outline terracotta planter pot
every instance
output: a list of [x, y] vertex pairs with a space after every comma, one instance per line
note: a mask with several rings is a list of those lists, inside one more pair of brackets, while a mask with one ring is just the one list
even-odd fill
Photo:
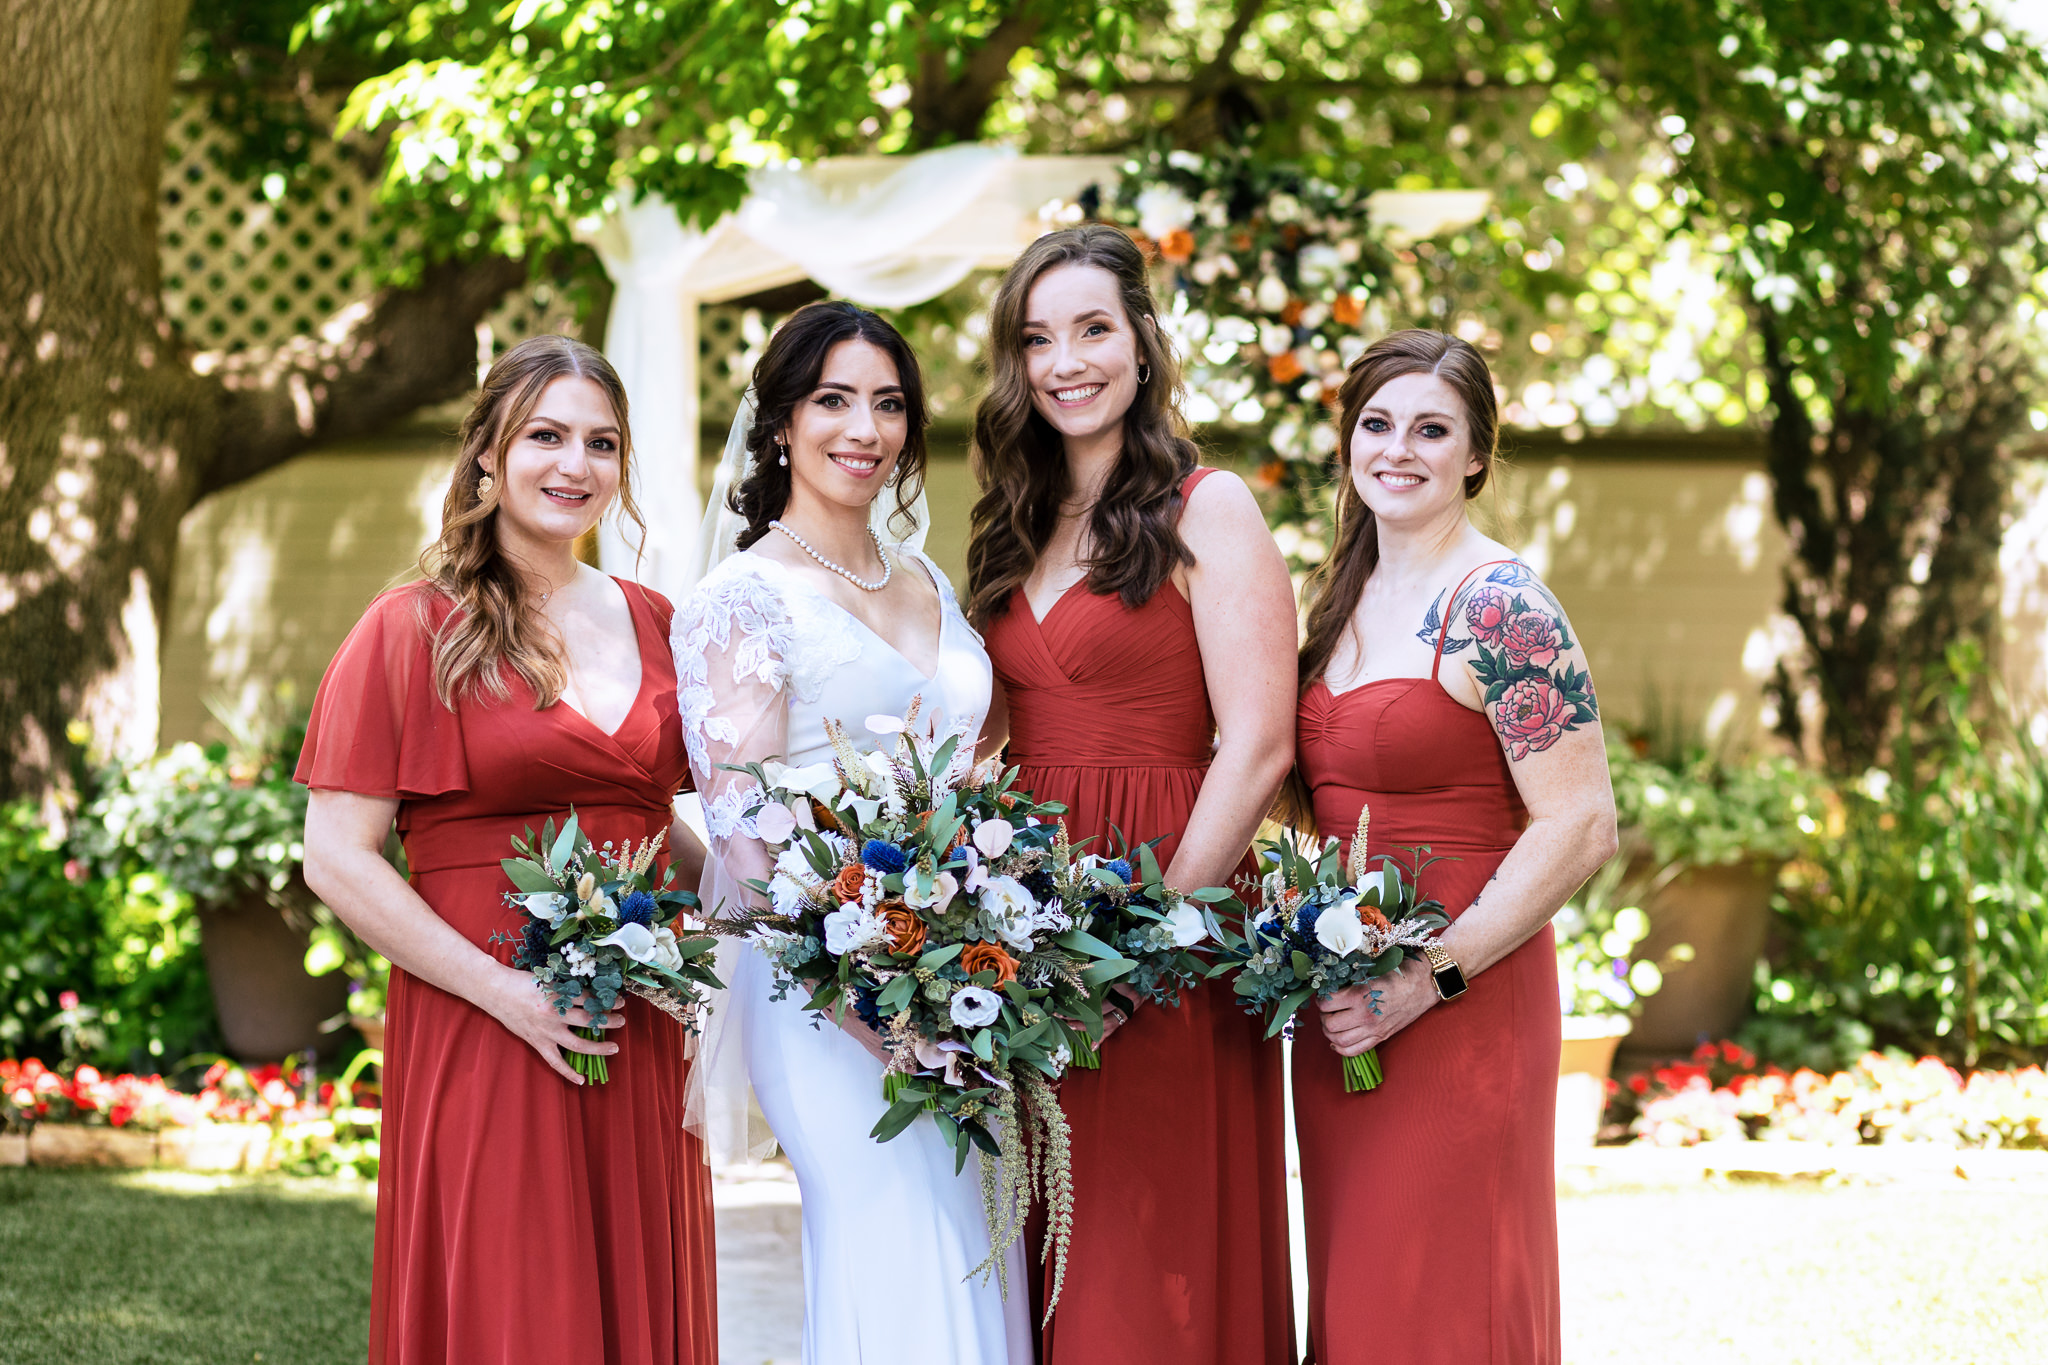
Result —
[[0, 1167], [11, 1167], [26, 1166], [28, 1162], [28, 1136], [24, 1134], [0, 1134]]
[[78, 1124], [38, 1123], [28, 1137], [28, 1164], [35, 1166], [58, 1167], [109, 1167], [132, 1168], [149, 1167], [156, 1162], [157, 1134]]
[[1689, 1053], [1701, 1040], [1727, 1038], [1747, 1016], [1752, 998], [1755, 967], [1764, 950], [1776, 864], [1740, 864], [1687, 869], [1648, 900], [1650, 933], [1632, 955], [1636, 961], [1659, 961], [1675, 944], [1691, 944], [1694, 960], [1667, 969], [1661, 989], [1643, 1001], [1627, 1044], [1630, 1056], [1665, 1057]]
[[157, 1158], [160, 1165], [188, 1170], [214, 1172], [259, 1171], [267, 1165], [272, 1133], [268, 1125], [244, 1123], [206, 1124], [194, 1127], [169, 1129], [159, 1134]]
[[319, 1025], [346, 1008], [348, 981], [339, 970], [322, 977], [309, 977], [303, 966], [309, 936], [288, 923], [284, 915], [261, 894], [252, 891], [228, 906], [205, 909], [200, 916], [202, 942], [226, 1051], [245, 1062], [266, 1063], [309, 1048], [330, 1056], [338, 1046], [338, 1036], [320, 1033]]
[[1606, 1085], [1619, 1041], [1630, 1032], [1630, 1021], [1624, 1016], [1567, 1017], [1563, 1021], [1563, 1039], [1560, 1057], [1556, 1117], [1556, 1145], [1560, 1152], [1590, 1148], [1595, 1142], [1606, 1103]]

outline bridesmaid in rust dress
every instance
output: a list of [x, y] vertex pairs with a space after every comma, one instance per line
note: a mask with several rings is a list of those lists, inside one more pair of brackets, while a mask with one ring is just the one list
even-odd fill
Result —
[[[425, 581], [381, 595], [343, 645], [319, 689], [297, 778], [313, 789], [306, 831], [306, 874], [312, 889], [391, 963], [382, 1166], [373, 1273], [369, 1360], [399, 1365], [552, 1365], [573, 1360], [619, 1365], [717, 1365], [712, 1222], [708, 1171], [698, 1141], [682, 1129], [686, 1039], [680, 1024], [642, 1002], [623, 1002], [601, 1043], [570, 1031], [590, 1018], [581, 1008], [561, 1017], [493, 936], [523, 919], [502, 901], [510, 838], [574, 807], [595, 842], [638, 840], [669, 830], [694, 886], [703, 852], [674, 822], [670, 803], [688, 775], [668, 639], [672, 607], [658, 595], [578, 564], [572, 547], [615, 499], [637, 523], [627, 487], [626, 397], [610, 365], [586, 345], [544, 336], [517, 345], [493, 366], [467, 422], [440, 540], [424, 559]], [[589, 1086], [563, 1061], [563, 1049], [609, 1056], [610, 1083]], [[408, 856], [411, 882], [400, 879], [380, 855], [394, 817]]]
[[[1177, 409], [1179, 370], [1159, 331], [1141, 254], [1122, 231], [1093, 225], [1042, 236], [1010, 270], [991, 309], [992, 386], [977, 411], [975, 446], [981, 489], [968, 552], [972, 617], [984, 632], [998, 682], [990, 733], [1007, 738], [1024, 787], [1068, 807], [1071, 834], [1106, 852], [1113, 827], [1134, 843], [1155, 839], [1169, 881], [1183, 889], [1223, 883], [1236, 876], [1256, 827], [1290, 765], [1294, 680], [1294, 608], [1286, 569], [1249, 491], [1234, 475], [1200, 468]], [[1074, 1220], [1069, 1261], [1042, 1348], [1046, 1365], [1292, 1365], [1293, 1333], [1284, 1194], [1282, 1084], [1277, 1055], [1223, 986], [1186, 991], [1178, 1008], [1114, 1009], [1099, 1071], [1069, 1071], [1060, 1096], [1073, 1130]]]
[[[1442, 859], [1421, 875], [1421, 890], [1445, 903], [1454, 921], [1431, 954], [1377, 984], [1336, 994], [1294, 1038], [1294, 1104], [1302, 1167], [1310, 1293], [1310, 1360], [1316, 1365], [1554, 1365], [1561, 1356], [1552, 1136], [1561, 1024], [1551, 916], [1615, 850], [1615, 815], [1594, 694], [1560, 605], [1524, 563], [1471, 526], [1465, 509], [1491, 473], [1497, 423], [1494, 387], [1483, 358], [1465, 342], [1433, 331], [1400, 331], [1373, 344], [1352, 367], [1339, 396], [1351, 475], [1341, 489], [1336, 547], [1311, 587], [1298, 718], [1298, 768], [1314, 829], [1347, 838], [1368, 803], [1374, 855], [1422, 844]], [[1378, 1045], [1386, 1081], [1370, 1094], [1345, 1094], [1339, 1059]]]

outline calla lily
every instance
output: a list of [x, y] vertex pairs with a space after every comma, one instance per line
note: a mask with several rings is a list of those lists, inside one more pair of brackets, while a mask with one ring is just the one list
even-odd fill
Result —
[[972, 837], [975, 847], [988, 858], [997, 858], [1010, 847], [1015, 835], [1015, 828], [1006, 820], [996, 818], [983, 821], [975, 828]]
[[654, 961], [659, 944], [656, 933], [642, 924], [626, 924], [610, 935], [597, 941], [595, 946], [615, 946], [621, 948], [634, 962], [647, 963]]
[[526, 912], [533, 917], [547, 920], [553, 926], [558, 926], [568, 912], [568, 897], [562, 892], [528, 894], [519, 898]]
[[821, 762], [797, 767], [764, 765], [764, 770], [773, 786], [786, 791], [801, 793], [820, 800], [829, 800], [838, 793], [840, 786], [838, 777], [831, 764]]
[[1395, 890], [1392, 869], [1383, 867], [1366, 873], [1357, 886], [1361, 898], [1376, 907], [1384, 909], [1394, 898]]
[[1175, 946], [1183, 948], [1194, 946], [1208, 936], [1207, 927], [1200, 911], [1194, 906], [1183, 903], [1167, 912], [1167, 923], [1172, 932]]
[[1315, 935], [1319, 943], [1333, 953], [1342, 956], [1357, 951], [1364, 943], [1364, 929], [1357, 912], [1355, 898], [1346, 898], [1324, 908], [1316, 920]]

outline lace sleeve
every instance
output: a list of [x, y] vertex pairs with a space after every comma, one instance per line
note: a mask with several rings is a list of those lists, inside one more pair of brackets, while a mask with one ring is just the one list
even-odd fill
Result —
[[678, 706], [696, 788], [701, 798], [712, 854], [722, 873], [719, 890], [726, 896], [756, 897], [744, 887], [749, 879], [767, 880], [773, 864], [743, 812], [756, 802], [759, 786], [745, 773], [728, 768], [786, 755], [790, 696], [788, 660], [793, 648], [793, 623], [783, 596], [765, 579], [742, 571], [707, 578], [677, 614], [671, 635], [678, 680]]

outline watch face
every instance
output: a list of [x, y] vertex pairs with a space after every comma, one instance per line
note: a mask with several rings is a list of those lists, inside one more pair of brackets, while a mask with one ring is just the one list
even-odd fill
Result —
[[1434, 970], [1434, 978], [1440, 997], [1445, 1000], [1449, 1000], [1465, 992], [1468, 986], [1461, 970], [1455, 962], [1447, 962]]

